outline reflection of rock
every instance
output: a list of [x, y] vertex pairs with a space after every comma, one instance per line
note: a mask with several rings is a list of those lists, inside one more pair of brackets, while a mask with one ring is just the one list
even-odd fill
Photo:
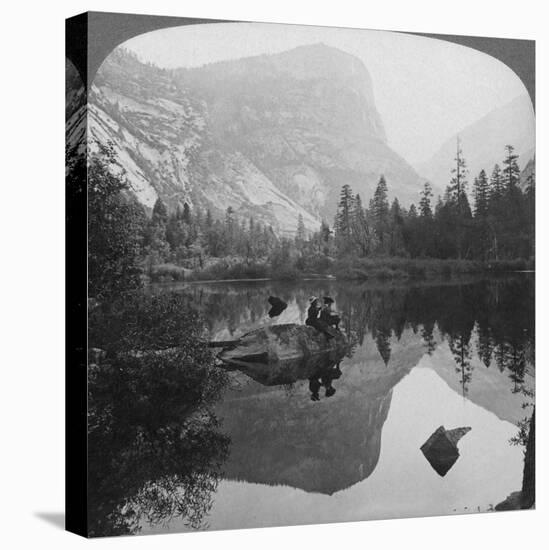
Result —
[[447, 430], [441, 425], [420, 448], [422, 452], [433, 468], [440, 476], [445, 476], [457, 460], [459, 456], [459, 451], [456, 445], [462, 437], [472, 429], [469, 427], [464, 427]]
[[292, 384], [300, 380], [309, 379], [313, 377], [320, 377], [324, 376], [333, 369], [335, 365], [343, 359], [345, 350], [345, 348], [334, 350], [298, 359], [293, 359], [271, 363], [250, 363], [242, 362], [235, 366], [239, 370], [254, 380], [265, 386], [271, 386]]
[[[319, 401], [312, 401], [308, 380], [299, 380], [290, 387], [262, 385], [239, 373], [232, 374], [239, 383], [215, 409], [222, 420], [223, 430], [231, 440], [230, 456], [224, 466], [224, 478], [271, 485], [287, 485], [311, 492], [330, 494], [346, 489], [371, 475], [379, 461], [382, 430], [390, 408], [393, 387], [407, 375], [423, 353], [422, 345], [410, 331], [403, 335], [401, 342], [394, 342], [389, 366], [385, 367], [373, 340], [368, 339], [351, 359], [345, 358], [341, 365], [342, 376], [332, 383], [337, 392], [327, 399], [321, 388]], [[294, 375], [305, 376], [307, 369], [297, 370], [294, 365]]]

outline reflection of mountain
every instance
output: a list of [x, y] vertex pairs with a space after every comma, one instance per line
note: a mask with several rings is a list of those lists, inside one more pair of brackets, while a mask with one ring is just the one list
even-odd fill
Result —
[[[473, 283], [412, 286], [370, 285], [355, 286], [331, 281], [224, 283], [191, 286], [185, 289], [190, 301], [208, 320], [213, 338], [227, 339], [268, 322], [268, 295], [280, 296], [289, 306], [282, 316], [291, 315], [297, 323], [305, 312], [308, 296], [332, 295], [336, 301], [336, 309], [342, 313], [343, 327], [357, 336], [358, 344], [351, 359], [344, 359], [341, 365], [342, 376], [333, 382], [336, 394], [326, 399], [324, 388], [320, 389], [318, 402], [311, 402], [308, 381], [297, 382], [291, 387], [292, 378], [255, 377], [261, 383], [286, 383], [285, 387], [265, 387], [241, 374], [236, 377], [241, 387], [230, 392], [219, 406], [219, 416], [224, 418], [223, 428], [232, 439], [232, 451], [225, 468], [227, 478], [267, 484], [285, 484], [312, 492], [333, 493], [358, 482], [372, 474], [379, 458], [381, 435], [392, 398], [392, 390], [426, 352], [434, 355], [423, 357], [422, 365], [429, 366], [457, 393], [506, 420], [514, 422], [526, 415], [521, 406], [525, 396], [510, 390], [520, 387], [522, 380], [531, 387], [528, 365], [533, 362], [534, 329], [533, 322], [534, 292], [533, 279], [524, 275], [500, 280], [481, 280]], [[417, 400], [425, 398], [419, 391]]]
[[[522, 404], [527, 400], [521, 393], [512, 393], [513, 383], [510, 379], [510, 374], [509, 370], [500, 371], [494, 363], [489, 368], [478, 361], [472, 372], [471, 380], [468, 385], [466, 397], [474, 403], [493, 413], [499, 418], [516, 424], [519, 421], [528, 415], [528, 410], [523, 409]], [[440, 346], [431, 359], [423, 363], [428, 365], [457, 393], [462, 393], [462, 385], [460, 381], [460, 377], [456, 372], [456, 365], [448, 350], [445, 346]], [[527, 373], [524, 380], [525, 387], [534, 388], [534, 377]]]
[[308, 382], [297, 382], [293, 388], [264, 387], [242, 375], [236, 376], [240, 386], [229, 394], [217, 410], [223, 421], [223, 429], [232, 441], [230, 457], [224, 466], [226, 478], [273, 485], [285, 484], [311, 492], [331, 494], [351, 486], [370, 475], [376, 467], [379, 458], [382, 430], [389, 411], [393, 388], [416, 364], [424, 352], [422, 344], [409, 330], [399, 342], [393, 342], [390, 363], [386, 367], [373, 340], [368, 339], [352, 358], [342, 364], [343, 375], [333, 383], [337, 393], [327, 399], [322, 391], [319, 402], [310, 401]]

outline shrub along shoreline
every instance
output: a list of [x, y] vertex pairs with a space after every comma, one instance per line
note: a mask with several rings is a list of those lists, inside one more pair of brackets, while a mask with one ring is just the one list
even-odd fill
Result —
[[535, 265], [532, 259], [501, 260], [486, 262], [471, 260], [448, 259], [444, 260], [427, 258], [423, 259], [391, 258], [350, 258], [330, 261], [320, 270], [300, 270], [294, 266], [282, 266], [276, 269], [265, 263], [251, 262], [236, 262], [229, 264], [223, 260], [200, 270], [191, 270], [172, 264], [161, 264], [150, 268], [148, 278], [151, 283], [168, 282], [189, 282], [235, 280], [298, 280], [308, 278], [328, 277], [340, 280], [423, 280], [437, 278], [447, 279], [469, 274], [500, 274], [508, 272], [534, 271]]

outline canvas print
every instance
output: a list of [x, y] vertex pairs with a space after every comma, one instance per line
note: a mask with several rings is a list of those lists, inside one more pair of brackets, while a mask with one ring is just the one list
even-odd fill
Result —
[[259, 23], [206, 21], [113, 14], [86, 14], [86, 32], [67, 58], [67, 216], [85, 232], [73, 256], [84, 264], [83, 298], [73, 306], [84, 315], [85, 363], [66, 367], [83, 381], [80, 408], [72, 417], [85, 440], [87, 467], [81, 486], [85, 535], [93, 537], [292, 525], [530, 509], [535, 507], [535, 284], [535, 133], [533, 43], [521, 40], [449, 38], [384, 31]]

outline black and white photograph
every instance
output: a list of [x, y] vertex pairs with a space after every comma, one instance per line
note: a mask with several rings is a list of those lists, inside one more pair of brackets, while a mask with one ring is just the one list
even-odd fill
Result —
[[[69, 55], [66, 60], [66, 188], [68, 209], [86, 195], [87, 265], [87, 434], [87, 537], [137, 535], [481, 513], [535, 508], [535, 227], [536, 141], [534, 99], [528, 83], [496, 56], [452, 40], [404, 32], [267, 23], [207, 21], [156, 27], [119, 43], [100, 59], [89, 58], [86, 76]], [[501, 49], [528, 60], [535, 50], [532, 41], [500, 39]]]

